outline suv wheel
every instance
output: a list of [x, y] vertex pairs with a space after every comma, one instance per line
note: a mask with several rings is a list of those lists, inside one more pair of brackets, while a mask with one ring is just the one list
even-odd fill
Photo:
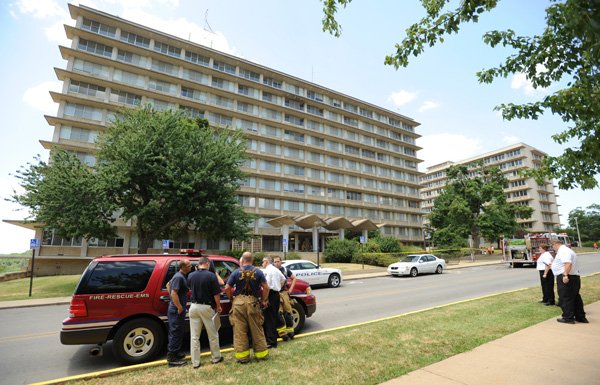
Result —
[[164, 339], [165, 335], [164, 331], [158, 323], [150, 319], [137, 319], [129, 321], [120, 326], [116, 333], [113, 340], [113, 353], [118, 360], [126, 364], [135, 364], [148, 361], [156, 355], [164, 345]]
[[339, 287], [341, 282], [340, 277], [338, 274], [334, 273], [330, 275], [328, 281], [328, 286], [334, 288], [335, 288]]
[[296, 300], [292, 300], [292, 316], [293, 322], [294, 334], [298, 334], [300, 332], [304, 325], [306, 317], [305, 312], [303, 305]]

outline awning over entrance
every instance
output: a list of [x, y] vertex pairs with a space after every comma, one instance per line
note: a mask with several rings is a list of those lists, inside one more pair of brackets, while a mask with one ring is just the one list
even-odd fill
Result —
[[337, 217], [333, 218], [327, 218], [323, 221], [327, 224], [324, 227], [329, 230], [350, 229], [354, 228], [351, 221], [344, 217]]
[[315, 227], [322, 227], [330, 231], [341, 230], [348, 230], [348, 229], [357, 231], [372, 230], [376, 230], [385, 225], [381, 224], [377, 224], [369, 219], [350, 220], [345, 217], [328, 217], [322, 218], [315, 214], [310, 214], [298, 217], [286, 216], [281, 216], [268, 220], [267, 223], [274, 227], [280, 227], [296, 225], [304, 229], [310, 229]]
[[373, 222], [369, 219], [359, 219], [361, 220], [356, 220], [352, 222], [353, 228], [355, 230], [366, 230], [370, 231], [372, 230], [376, 230], [379, 228], [378, 225]]
[[266, 222], [272, 226], [275, 227], [281, 227], [285, 225], [295, 225], [296, 223], [291, 217], [287, 216], [279, 216], [281, 217], [274, 218], [267, 221]]
[[302, 228], [307, 229], [315, 227], [324, 226], [326, 223], [318, 216], [314, 214], [311, 214], [303, 216], [294, 218], [295, 224]]

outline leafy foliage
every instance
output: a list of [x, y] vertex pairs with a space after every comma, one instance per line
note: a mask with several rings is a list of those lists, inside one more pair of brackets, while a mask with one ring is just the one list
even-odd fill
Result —
[[139, 241], [139, 252], [145, 253], [155, 239], [173, 239], [192, 230], [200, 231], [208, 238], [242, 239], [247, 235], [250, 217], [238, 203], [235, 194], [244, 175], [239, 167], [245, 158], [245, 142], [240, 132], [210, 128], [206, 119], [190, 120], [180, 111], [157, 111], [148, 106], [122, 110], [106, 132], [97, 139], [97, 164], [92, 168], [85, 167], [74, 156], [59, 150], [53, 150], [50, 165], [41, 162], [20, 173], [26, 193], [12, 197], [15, 201], [29, 208], [36, 220], [56, 229], [61, 235], [104, 238], [115, 232], [110, 223], [114, 221], [113, 212], [125, 220], [132, 220], [135, 225]]
[[351, 263], [354, 256], [359, 253], [359, 243], [353, 240], [341, 239], [332, 239], [327, 242], [324, 254], [328, 263], [334, 263], [332, 262], [343, 263]]
[[[434, 229], [433, 238], [434, 243], [438, 245], [461, 247], [465, 245], [464, 241], [469, 234], [474, 241], [473, 248], [479, 248], [479, 240], [482, 235], [488, 239], [495, 239], [502, 233], [511, 234], [520, 228], [515, 217], [529, 218], [533, 211], [530, 207], [511, 204], [507, 202], [504, 189], [507, 185], [507, 180], [498, 167], [486, 167], [480, 162], [469, 166], [463, 165], [453, 166], [447, 169], [448, 182], [441, 194], [435, 200], [433, 209], [429, 216], [431, 224]], [[476, 177], [469, 174], [474, 170], [478, 170]]]
[[590, 242], [592, 246], [594, 242], [600, 240], [600, 204], [593, 204], [584, 209], [578, 207], [569, 213], [568, 220], [570, 228], [574, 230], [573, 234], [577, 239], [577, 234], [576, 229], [579, 228], [579, 235], [580, 233], [582, 243]]
[[[546, 27], [540, 36], [519, 36], [511, 29], [504, 31], [490, 31], [483, 36], [483, 41], [491, 47], [501, 46], [513, 48], [514, 52], [500, 66], [480, 71], [476, 74], [480, 83], [488, 83], [511, 74], [524, 73], [534, 88], [543, 88], [568, 82], [565, 87], [535, 102], [524, 104], [504, 103], [496, 107], [506, 120], [519, 119], [536, 119], [546, 111], [559, 116], [569, 127], [564, 131], [551, 137], [554, 141], [563, 145], [577, 143], [566, 147], [562, 155], [545, 158], [543, 167], [531, 172], [539, 178], [548, 177], [557, 179], [560, 188], [567, 189], [579, 186], [583, 189], [590, 189], [599, 185], [595, 175], [600, 173], [600, 43], [600, 0], [551, 0], [551, 4], [546, 10]], [[480, 15], [497, 7], [497, 0], [462, 0], [455, 9], [444, 11], [450, 0], [421, 0], [427, 16], [409, 27], [402, 42], [396, 45], [396, 52], [385, 57], [385, 64], [397, 68], [408, 66], [410, 57], [422, 54], [426, 46], [433, 46], [444, 41], [444, 36], [458, 33], [462, 23], [478, 22]], [[339, 37], [342, 28], [335, 19], [338, 4], [345, 6], [351, 1], [324, 0], [324, 10], [323, 29]]]

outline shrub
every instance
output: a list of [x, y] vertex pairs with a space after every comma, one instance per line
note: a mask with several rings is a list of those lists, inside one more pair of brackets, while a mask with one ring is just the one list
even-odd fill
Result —
[[351, 240], [334, 239], [327, 242], [326, 247], [324, 253], [326, 260], [331, 263], [335, 262], [340, 263], [351, 263], [354, 257], [359, 251], [359, 246], [358, 242]]
[[239, 260], [245, 250], [222, 250], [224, 251], [220, 251], [220, 255], [229, 256], [230, 256]]
[[380, 245], [376, 238], [370, 238], [364, 246], [364, 252], [371, 253], [380, 253], [381, 251]]
[[382, 237], [379, 237], [375, 239], [379, 245], [381, 253], [392, 253], [401, 251], [401, 244], [398, 238], [391, 236], [386, 236]]
[[396, 253], [363, 253], [355, 256], [352, 261], [353, 263], [370, 265], [373, 266], [381, 266], [386, 267], [391, 264], [400, 261], [398, 260], [404, 256]]
[[253, 265], [256, 266], [262, 266], [262, 261], [265, 256], [267, 256], [267, 254], [266, 253], [261, 251], [262, 252], [257, 252], [253, 253]]
[[294, 251], [290, 251], [292, 252], [287, 252], [285, 256], [285, 259], [288, 260], [296, 259], [300, 259], [301, 257], [299, 253]]

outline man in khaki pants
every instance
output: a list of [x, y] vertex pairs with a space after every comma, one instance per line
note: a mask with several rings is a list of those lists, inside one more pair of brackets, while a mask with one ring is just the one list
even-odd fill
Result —
[[245, 252], [240, 259], [241, 268], [234, 271], [229, 278], [225, 287], [226, 294], [231, 301], [233, 297], [230, 319], [233, 329], [235, 359], [240, 363], [247, 363], [250, 359], [250, 348], [248, 338], [248, 330], [251, 335], [253, 344], [254, 354], [257, 359], [266, 359], [268, 355], [267, 345], [263, 329], [264, 318], [262, 312], [262, 308], [266, 307], [269, 290], [265, 277], [262, 271], [252, 265], [253, 258], [251, 252]]
[[203, 327], [206, 328], [208, 338], [212, 357], [212, 364], [221, 362], [223, 358], [220, 351], [218, 331], [213, 320], [213, 316], [219, 317], [221, 311], [220, 298], [220, 288], [216, 274], [209, 271], [210, 264], [208, 258], [202, 256], [198, 262], [199, 269], [189, 274], [187, 281], [188, 286], [191, 291], [191, 305], [189, 310], [190, 324], [190, 339], [191, 359], [194, 370], [200, 367], [200, 335]]

